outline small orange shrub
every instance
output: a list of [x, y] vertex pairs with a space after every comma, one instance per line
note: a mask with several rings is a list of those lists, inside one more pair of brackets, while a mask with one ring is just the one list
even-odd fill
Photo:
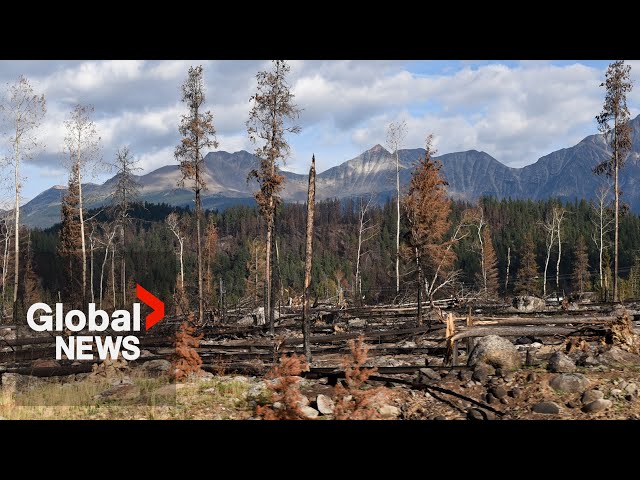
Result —
[[[302, 401], [302, 396], [299, 385], [300, 375], [303, 371], [308, 371], [309, 368], [304, 356], [299, 356], [295, 354], [289, 357], [283, 355], [279, 360], [279, 365], [276, 365], [267, 373], [266, 378], [268, 379], [267, 386], [271, 394], [271, 403], [263, 406], [257, 406], [256, 411], [257, 415], [266, 420], [296, 420], [307, 419], [301, 409]], [[276, 402], [280, 403], [280, 408], [273, 408]]]
[[172, 370], [174, 373], [176, 381], [182, 380], [190, 375], [200, 375], [202, 371], [199, 366], [203, 363], [196, 349], [199, 345], [203, 335], [193, 336], [196, 328], [189, 322], [193, 319], [191, 314], [188, 321], [182, 323], [180, 328], [176, 334], [175, 348], [176, 350], [172, 364]]

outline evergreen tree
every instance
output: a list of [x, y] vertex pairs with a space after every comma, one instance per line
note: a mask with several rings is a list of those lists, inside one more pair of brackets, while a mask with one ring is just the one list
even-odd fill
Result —
[[574, 287], [581, 294], [590, 288], [590, 280], [587, 248], [585, 242], [584, 238], [581, 234], [578, 238], [575, 248], [575, 255], [573, 275]]

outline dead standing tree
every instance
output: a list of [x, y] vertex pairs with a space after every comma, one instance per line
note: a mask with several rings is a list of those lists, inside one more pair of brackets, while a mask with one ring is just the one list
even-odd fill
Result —
[[130, 221], [129, 214], [132, 206], [139, 198], [140, 185], [135, 178], [135, 172], [142, 170], [137, 166], [137, 162], [133, 157], [129, 148], [126, 146], [119, 149], [116, 153], [115, 163], [110, 165], [116, 170], [116, 181], [112, 195], [112, 206], [115, 212], [115, 216], [120, 232], [121, 254], [121, 271], [122, 307], [125, 308], [126, 304], [126, 228]]
[[82, 275], [81, 279], [82, 291], [82, 304], [86, 304], [87, 266], [84, 209], [82, 186], [82, 179], [101, 161], [100, 144], [100, 138], [97, 133], [95, 124], [90, 117], [94, 110], [93, 106], [76, 105], [70, 114], [69, 118], [64, 123], [66, 130], [64, 145], [65, 162], [71, 173], [70, 175], [77, 184], [77, 203], [79, 226], [79, 241], [81, 252]]
[[249, 172], [248, 181], [255, 177], [261, 189], [255, 193], [255, 197], [267, 225], [265, 275], [266, 290], [265, 295], [265, 315], [269, 316], [270, 333], [274, 334], [274, 302], [272, 302], [272, 283], [273, 279], [271, 264], [275, 212], [284, 177], [278, 173], [278, 160], [284, 161], [290, 152], [290, 147], [285, 136], [286, 133], [300, 133], [300, 127], [296, 125], [286, 125], [285, 121], [293, 121], [299, 117], [300, 110], [293, 102], [294, 97], [286, 80], [290, 68], [284, 60], [274, 60], [272, 71], [262, 71], [257, 74], [257, 91], [250, 99], [253, 103], [246, 126], [251, 143], [258, 144], [255, 153], [259, 160], [259, 168]]
[[204, 322], [203, 264], [201, 233], [201, 192], [207, 188], [204, 179], [204, 163], [203, 150], [210, 148], [217, 148], [216, 133], [213, 123], [213, 117], [210, 111], [202, 112], [201, 108], [205, 100], [205, 92], [202, 66], [188, 68], [188, 76], [182, 87], [182, 100], [188, 107], [189, 113], [182, 116], [179, 131], [182, 136], [181, 144], [175, 148], [175, 158], [180, 162], [181, 178], [180, 185], [184, 187], [186, 180], [194, 180], [191, 188], [195, 193], [196, 241], [196, 250], [198, 269], [198, 321], [201, 326]]
[[393, 122], [389, 124], [387, 131], [387, 144], [395, 157], [396, 171], [396, 204], [397, 208], [396, 225], [396, 262], [395, 266], [396, 274], [396, 294], [398, 294], [400, 289], [400, 274], [399, 270], [400, 260], [400, 205], [401, 201], [400, 196], [400, 180], [399, 149], [407, 134], [407, 128], [405, 120], [397, 123]]
[[553, 211], [553, 221], [555, 226], [557, 242], [558, 249], [558, 253], [556, 267], [556, 300], [559, 301], [559, 289], [560, 269], [560, 265], [562, 253], [561, 232], [562, 222], [566, 213], [565, 209], [559, 206], [554, 206]]
[[7, 100], [5, 105], [0, 106], [6, 130], [6, 134], [10, 148], [10, 152], [5, 158], [5, 164], [13, 167], [15, 193], [14, 214], [14, 271], [13, 294], [13, 309], [14, 321], [17, 314], [17, 305], [19, 278], [19, 269], [20, 247], [19, 237], [20, 231], [20, 197], [23, 178], [20, 173], [20, 166], [23, 161], [30, 159], [38, 148], [39, 144], [35, 135], [46, 113], [46, 103], [44, 95], [36, 95], [29, 81], [23, 75], [15, 83], [7, 86]]
[[599, 288], [602, 290], [607, 290], [609, 285], [605, 285], [603, 258], [605, 250], [608, 248], [609, 240], [609, 235], [614, 220], [610, 203], [609, 196], [611, 186], [607, 184], [600, 187], [597, 191], [595, 201], [592, 200], [591, 207], [593, 215], [591, 221], [594, 227], [594, 231], [592, 234], [592, 239], [598, 249], [599, 257]]
[[312, 362], [310, 342], [310, 313], [309, 309], [311, 276], [313, 253], [314, 220], [315, 204], [315, 179], [316, 175], [315, 164], [315, 157], [313, 155], [309, 175], [307, 207], [306, 234], [305, 259], [305, 268], [303, 298], [303, 333], [304, 353], [307, 362]]
[[371, 218], [365, 217], [373, 199], [373, 195], [371, 195], [365, 204], [362, 197], [359, 200], [358, 231], [355, 277], [354, 286], [354, 295], [357, 299], [357, 303], [361, 305], [362, 299], [362, 276], [361, 269], [362, 257], [364, 256], [363, 245], [375, 235], [375, 225], [370, 225]]
[[604, 174], [614, 179], [614, 251], [613, 296], [614, 303], [619, 301], [618, 284], [619, 256], [618, 252], [619, 244], [619, 199], [621, 192], [619, 186], [619, 170], [624, 167], [627, 156], [631, 148], [631, 130], [629, 124], [630, 113], [627, 106], [626, 95], [632, 88], [632, 82], [630, 78], [630, 66], [621, 61], [616, 61], [609, 65], [604, 83], [599, 86], [607, 88], [602, 112], [596, 117], [600, 131], [611, 149], [611, 156], [597, 165], [592, 171], [598, 175]]
[[[444, 238], [451, 225], [449, 219], [451, 204], [446, 191], [447, 182], [440, 176], [441, 163], [430, 158], [435, 152], [432, 148], [432, 135], [428, 135], [426, 143], [426, 150], [424, 156], [420, 158], [411, 178], [408, 191], [402, 201], [409, 228], [408, 247], [404, 254], [407, 259], [413, 258], [416, 265], [418, 292], [418, 325], [422, 325], [422, 288], [424, 280], [427, 288], [427, 293], [431, 302], [436, 291], [452, 281], [449, 274], [455, 255], [451, 248], [453, 241], [445, 241]], [[454, 233], [454, 238], [458, 237], [459, 226]]]

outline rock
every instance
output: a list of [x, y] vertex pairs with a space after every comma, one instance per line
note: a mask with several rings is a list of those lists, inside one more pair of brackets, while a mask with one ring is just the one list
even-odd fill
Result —
[[492, 387], [490, 391], [496, 398], [501, 399], [507, 396], [507, 389], [502, 385], [497, 385], [499, 386]]
[[527, 345], [533, 343], [533, 339], [530, 337], [526, 336], [524, 337], [520, 337], [515, 340], [515, 344], [518, 345]]
[[596, 400], [602, 399], [604, 397], [604, 393], [602, 391], [596, 390], [590, 390], [585, 392], [584, 392], [581, 398], [581, 401], [583, 405], [585, 405], [593, 402]]
[[416, 343], [414, 341], [410, 341], [407, 340], [400, 342], [396, 345], [401, 348], [406, 348], [408, 349], [417, 347]]
[[430, 368], [421, 368], [419, 371], [420, 374], [430, 380], [440, 380], [441, 378], [440, 374], [432, 369]]
[[498, 368], [505, 370], [515, 370], [521, 367], [521, 360], [520, 355], [515, 346], [508, 340], [496, 335], [488, 335], [478, 340], [474, 348], [469, 357], [468, 366], [474, 366], [479, 363], [483, 362]]
[[474, 373], [469, 370], [460, 370], [458, 373], [458, 377], [460, 381], [466, 382], [471, 380], [473, 378], [473, 374]]
[[527, 375], [526, 380], [528, 383], [535, 382], [538, 380], [537, 374], [535, 372], [531, 372]]
[[628, 384], [629, 383], [624, 380], [623, 380], [618, 384], [618, 388], [622, 390], [624, 390]]
[[265, 325], [266, 321], [265, 318], [265, 314], [264, 307], [258, 307], [253, 311], [251, 315], [254, 323], [254, 325], [260, 326], [261, 325]]
[[508, 372], [510, 373], [506, 373], [503, 375], [503, 379], [506, 383], [510, 383], [514, 381], [515, 377], [514, 373], [512, 372]]
[[473, 408], [467, 411], [467, 418], [470, 420], [491, 420], [495, 419], [495, 415], [491, 412], [485, 409], [479, 408]]
[[311, 419], [315, 418], [319, 416], [319, 411], [307, 405], [304, 405], [299, 408], [307, 419]]
[[138, 398], [140, 395], [140, 389], [137, 385], [131, 384], [119, 384], [101, 393], [95, 397], [96, 399], [107, 400], [126, 400]]
[[559, 373], [570, 373], [575, 372], [576, 366], [572, 359], [565, 354], [558, 351], [553, 353], [550, 357], [548, 362], [547, 369], [552, 372]]
[[543, 401], [534, 405], [532, 409], [533, 413], [544, 414], [560, 414], [560, 408], [555, 402], [549, 401]]
[[583, 375], [579, 373], [564, 373], [555, 376], [549, 383], [550, 387], [557, 391], [569, 393], [581, 393], [589, 387], [590, 381]]
[[332, 415], [334, 411], [335, 404], [333, 399], [326, 395], [319, 394], [316, 399], [317, 408], [320, 413], [324, 415]]
[[171, 363], [167, 360], [159, 359], [148, 361], [143, 363], [142, 368], [149, 374], [154, 375], [158, 375], [167, 374], [171, 367]]
[[38, 359], [32, 362], [32, 367], [37, 368], [53, 368], [60, 367], [60, 363], [55, 360], [51, 359]]
[[516, 399], [521, 396], [522, 390], [522, 389], [518, 387], [514, 387], [509, 393], [509, 394], [512, 398]]
[[617, 346], [614, 346], [597, 356], [600, 363], [611, 367], [627, 367], [640, 366], [640, 356], [623, 350]]
[[537, 297], [526, 295], [521, 296], [514, 297], [513, 305], [517, 311], [527, 313], [540, 311], [544, 311], [546, 306], [545, 300]]
[[310, 402], [307, 396], [303, 395], [301, 395], [301, 398], [298, 403], [302, 406], [309, 406], [310, 404]]
[[638, 391], [638, 388], [636, 384], [634, 383], [628, 383], [624, 388], [625, 393], [631, 395], [637, 395]]
[[599, 399], [594, 401], [583, 406], [582, 411], [586, 413], [596, 413], [610, 408], [613, 404], [611, 400], [603, 399]]
[[251, 316], [245, 316], [238, 320], [236, 324], [238, 325], [245, 326], [250, 326], [255, 325], [255, 321], [253, 317]]
[[401, 413], [400, 409], [397, 407], [391, 405], [385, 404], [378, 408], [378, 411], [382, 418], [394, 419], [399, 417]]
[[486, 382], [490, 373], [489, 366], [483, 363], [478, 363], [475, 367], [472, 375], [472, 379], [478, 381], [482, 383]]
[[634, 402], [638, 397], [637, 393], [635, 394], [627, 394], [624, 399], [630, 402]]
[[600, 361], [595, 356], [590, 353], [584, 353], [578, 358], [577, 363], [578, 365], [586, 367], [591, 367], [600, 365]]
[[140, 351], [140, 357], [138, 358], [146, 358], [154, 355], [152, 353], [148, 350], [145, 349]]
[[507, 405], [509, 402], [507, 397], [504, 397], [500, 399], [500, 402], [505, 405]]
[[613, 389], [610, 391], [610, 395], [616, 398], [619, 398], [623, 396], [623, 391], [620, 389], [619, 389], [615, 388], [617, 389]]

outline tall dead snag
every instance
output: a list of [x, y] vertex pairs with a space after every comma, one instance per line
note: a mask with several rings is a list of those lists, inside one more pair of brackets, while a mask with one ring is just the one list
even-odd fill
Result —
[[425, 156], [420, 158], [411, 178], [407, 195], [403, 198], [402, 202], [409, 228], [408, 247], [403, 254], [408, 258], [413, 258], [416, 265], [418, 288], [418, 324], [422, 325], [421, 304], [423, 280], [423, 271], [427, 273], [427, 293], [431, 302], [435, 292], [449, 281], [445, 272], [452, 266], [455, 256], [448, 243], [444, 238], [451, 225], [448, 219], [451, 207], [445, 187], [449, 184], [440, 176], [441, 162], [432, 160], [432, 156], [435, 152], [431, 146], [432, 134], [427, 137]]
[[82, 267], [80, 227], [79, 186], [78, 165], [74, 164], [70, 170], [67, 191], [61, 201], [61, 228], [59, 234], [60, 241], [58, 245], [58, 254], [63, 259], [62, 279], [62, 293], [67, 301], [76, 308], [82, 308], [82, 288], [81, 275]]
[[204, 322], [203, 266], [201, 231], [201, 191], [207, 188], [204, 178], [205, 170], [203, 151], [210, 148], [217, 148], [216, 133], [213, 123], [213, 117], [210, 111], [202, 112], [201, 108], [205, 100], [205, 92], [202, 66], [188, 68], [188, 76], [182, 86], [182, 102], [186, 104], [189, 110], [188, 114], [182, 116], [179, 131], [182, 136], [181, 143], [175, 149], [175, 157], [180, 163], [181, 179], [180, 184], [183, 188], [186, 180], [194, 180], [191, 188], [195, 193], [196, 250], [198, 269], [198, 301], [199, 305], [198, 316], [199, 325]]
[[294, 97], [286, 80], [290, 68], [284, 60], [274, 60], [272, 71], [262, 71], [257, 74], [257, 91], [250, 99], [253, 103], [246, 126], [251, 143], [258, 144], [255, 153], [259, 160], [259, 168], [249, 172], [248, 180], [253, 178], [257, 179], [260, 189], [255, 195], [256, 200], [267, 225], [265, 275], [266, 288], [265, 297], [265, 315], [269, 316], [270, 333], [274, 334], [274, 302], [272, 302], [272, 287], [273, 277], [271, 263], [275, 212], [284, 177], [278, 173], [278, 160], [284, 161], [290, 152], [290, 147], [285, 136], [286, 133], [300, 133], [300, 127], [296, 125], [286, 125], [285, 121], [293, 121], [299, 117], [300, 110], [293, 102]]
[[19, 278], [19, 269], [20, 247], [19, 237], [20, 229], [20, 197], [23, 179], [20, 173], [20, 163], [31, 158], [39, 146], [36, 135], [46, 112], [46, 103], [44, 95], [36, 95], [27, 77], [21, 76], [14, 84], [7, 86], [7, 100], [5, 105], [0, 105], [6, 127], [6, 135], [8, 140], [10, 153], [6, 157], [6, 162], [13, 170], [15, 192], [14, 215], [14, 271], [13, 294], [13, 310], [14, 320], [17, 313], [17, 305]]
[[354, 285], [354, 296], [358, 305], [360, 305], [362, 301], [362, 277], [361, 268], [362, 258], [365, 253], [363, 250], [365, 243], [374, 237], [375, 225], [370, 225], [371, 218], [367, 218], [367, 211], [373, 199], [373, 195], [371, 195], [365, 204], [364, 200], [360, 196], [359, 203], [358, 226], [355, 278]]
[[594, 168], [593, 172], [598, 175], [604, 174], [614, 179], [614, 261], [613, 284], [613, 296], [615, 302], [619, 301], [618, 284], [619, 257], [618, 253], [619, 239], [619, 199], [621, 192], [619, 186], [619, 170], [624, 167], [628, 153], [631, 149], [631, 130], [629, 124], [630, 113], [628, 109], [626, 100], [627, 94], [632, 88], [632, 82], [630, 78], [631, 67], [622, 61], [617, 61], [610, 64], [606, 74], [605, 82], [599, 86], [606, 88], [605, 98], [602, 111], [596, 118], [599, 126], [599, 131], [603, 133], [606, 141], [611, 149], [611, 157], [600, 163]]
[[579, 293], [581, 294], [590, 287], [589, 276], [588, 253], [584, 238], [581, 234], [577, 240], [575, 248], [575, 255], [573, 275], [574, 287], [577, 286]]
[[598, 249], [599, 255], [599, 289], [604, 292], [606, 291], [605, 282], [604, 254], [608, 247], [609, 234], [614, 220], [611, 209], [609, 195], [611, 189], [610, 185], [602, 185], [597, 191], [595, 201], [591, 201], [592, 216], [591, 221], [594, 227], [592, 235], [592, 239]]
[[204, 334], [194, 336], [195, 328], [192, 324], [193, 320], [193, 315], [189, 315], [189, 320], [182, 323], [176, 335], [175, 346], [175, 352], [172, 364], [172, 370], [176, 381], [182, 380], [192, 375], [199, 375], [203, 372], [200, 367], [203, 362], [196, 349], [197, 349]]
[[315, 155], [313, 155], [309, 174], [307, 209], [306, 234], [305, 263], [305, 269], [303, 299], [303, 333], [304, 353], [308, 362], [312, 362], [310, 342], [310, 313], [309, 309], [310, 291], [311, 276], [313, 253], [314, 220], [315, 204], [315, 179], [316, 175], [315, 166]]
[[555, 218], [552, 213], [550, 216], [548, 211], [547, 213], [547, 217], [543, 223], [542, 221], [542, 226], [545, 232], [546, 250], [546, 256], [544, 268], [543, 279], [543, 298], [546, 298], [547, 290], [546, 288], [547, 284], [548, 266], [550, 261], [552, 249], [554, 245], [556, 229]]
[[77, 206], [79, 225], [79, 241], [81, 252], [82, 275], [81, 279], [82, 303], [87, 304], [87, 263], [85, 230], [84, 207], [82, 188], [82, 179], [100, 160], [100, 138], [97, 133], [95, 124], [90, 117], [94, 110], [93, 106], [76, 105], [65, 122], [66, 133], [64, 143], [65, 162], [77, 184]]
[[0, 232], [3, 251], [2, 262], [2, 275], [1, 279], [2, 283], [2, 316], [4, 316], [5, 312], [6, 287], [10, 253], [10, 243], [13, 233], [13, 229], [10, 214], [5, 213], [0, 216]]
[[310, 370], [303, 357], [295, 355], [288, 357], [283, 355], [279, 360], [279, 365], [275, 365], [266, 375], [267, 381], [267, 389], [271, 392], [270, 404], [257, 406], [256, 411], [257, 415], [266, 420], [303, 420], [307, 418], [302, 410], [303, 400], [299, 385], [301, 372]]
[[111, 166], [116, 170], [116, 180], [112, 194], [112, 207], [114, 208], [118, 225], [120, 229], [120, 236], [121, 252], [120, 257], [121, 269], [120, 273], [121, 277], [120, 281], [122, 292], [122, 306], [124, 309], [127, 303], [126, 298], [127, 289], [126, 286], [126, 232], [130, 219], [129, 215], [132, 204], [139, 200], [140, 185], [136, 179], [135, 172], [141, 170], [137, 165], [137, 161], [132, 155], [129, 148], [126, 146], [119, 149], [116, 153], [115, 161]]
[[366, 388], [366, 382], [370, 376], [377, 372], [377, 367], [368, 368], [364, 367], [368, 359], [368, 352], [369, 348], [364, 341], [364, 337], [360, 336], [356, 339], [349, 340], [350, 355], [345, 356], [342, 363], [345, 370], [345, 376], [346, 388], [338, 383], [335, 388], [335, 400], [334, 415], [336, 420], [346, 420], [377, 419], [382, 418], [373, 404], [374, 399], [384, 400], [388, 392], [384, 387]]
[[553, 216], [556, 233], [558, 252], [556, 267], [556, 300], [560, 301], [559, 300], [559, 295], [560, 289], [559, 285], [560, 271], [560, 266], [562, 251], [561, 236], [562, 226], [562, 222], [567, 211], [563, 208], [558, 206], [554, 206], [553, 211]]
[[400, 259], [400, 206], [401, 200], [400, 195], [399, 154], [399, 150], [407, 134], [407, 128], [405, 120], [397, 123], [391, 122], [387, 129], [387, 145], [395, 156], [396, 170], [396, 191], [397, 195], [396, 202], [397, 207], [396, 226], [396, 263], [395, 267], [396, 271], [396, 294], [398, 294], [400, 289], [400, 275], [399, 271]]

